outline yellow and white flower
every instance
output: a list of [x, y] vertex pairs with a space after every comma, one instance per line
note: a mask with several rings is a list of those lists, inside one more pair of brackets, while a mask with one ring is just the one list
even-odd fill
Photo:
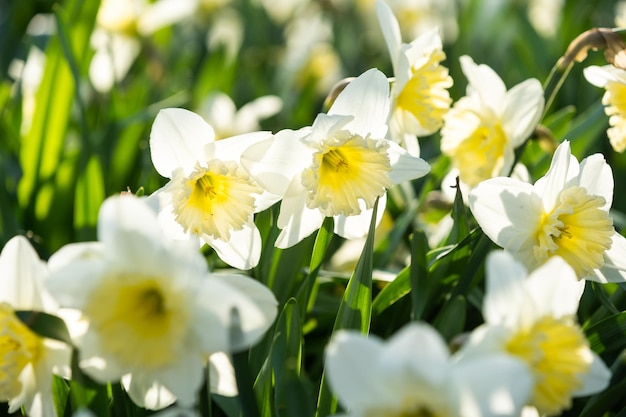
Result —
[[283, 130], [271, 138], [253, 145], [243, 153], [241, 162], [260, 185], [271, 193], [282, 196], [282, 200], [277, 224], [281, 231], [274, 245], [282, 249], [295, 245], [320, 227], [325, 217], [333, 217], [335, 221], [334, 232], [347, 239], [364, 237], [367, 233], [374, 204], [379, 197], [378, 222], [384, 210], [386, 190], [393, 185], [425, 175], [431, 167], [423, 160], [413, 156], [394, 142], [384, 139], [387, 129], [386, 120], [389, 108], [388, 87], [387, 79], [379, 70], [371, 69], [355, 79], [340, 93], [327, 114], [319, 114], [312, 125], [297, 131]]
[[46, 264], [39, 257], [28, 241], [23, 236], [16, 236], [7, 242], [0, 256], [0, 401], [9, 403], [9, 413], [14, 413], [23, 407], [28, 415], [48, 417], [57, 416], [54, 404], [52, 390], [53, 373], [68, 377], [70, 358], [70, 347], [60, 342], [42, 337], [29, 329], [14, 313], [20, 310], [42, 311], [54, 315], [57, 310], [57, 305], [45, 290], [44, 283], [48, 273]]
[[560, 257], [554, 257], [529, 275], [524, 267], [514, 259], [510, 252], [498, 251], [488, 255], [486, 263], [486, 290], [483, 307], [484, 324], [473, 331], [467, 343], [460, 351], [461, 356], [477, 357], [505, 352], [523, 361], [533, 376], [533, 388], [529, 405], [536, 407], [540, 415], [556, 415], [570, 407], [572, 397], [591, 395], [603, 390], [608, 384], [611, 374], [600, 358], [590, 349], [588, 341], [576, 321], [579, 300], [584, 290], [584, 282], [577, 280], [574, 270]]
[[[57, 251], [49, 260], [51, 275], [47, 283], [49, 289], [62, 306], [79, 311], [87, 324], [85, 332], [75, 341], [79, 348], [79, 367], [99, 383], [121, 380], [133, 401], [144, 408], [160, 409], [177, 400], [181, 407], [192, 406], [204, 379], [204, 370], [210, 355], [220, 352], [231, 352], [246, 348], [257, 342], [274, 320], [276, 313], [276, 299], [265, 286], [245, 276], [234, 274], [212, 274], [208, 272], [206, 261], [192, 240], [168, 240], [160, 228], [155, 211], [143, 200], [132, 195], [112, 196], [104, 202], [99, 213], [98, 226], [99, 241], [70, 244]], [[235, 308], [239, 314], [242, 338], [234, 341], [228, 336]], [[221, 378], [218, 373], [210, 378]]]
[[214, 130], [200, 116], [187, 110], [171, 108], [160, 111], [153, 124], [150, 139], [151, 158], [157, 172], [171, 181], [153, 194], [160, 206], [159, 221], [169, 237], [180, 239], [198, 238], [213, 248], [224, 262], [238, 269], [249, 269], [257, 265], [261, 250], [261, 236], [254, 222], [254, 214], [267, 208], [281, 198], [266, 192], [255, 182], [240, 164], [240, 156], [249, 145], [273, 136], [268, 132], [256, 132], [215, 141]]
[[464, 361], [451, 355], [443, 338], [429, 325], [421, 323], [410, 323], [385, 342], [374, 336], [367, 337], [355, 331], [340, 330], [333, 337], [326, 350], [325, 361], [325, 371], [330, 386], [347, 412], [344, 417], [392, 417], [415, 416], [464, 417], [477, 416], [517, 416], [528, 398], [531, 388], [531, 376], [522, 363], [506, 354], [482, 355]]
[[441, 131], [441, 151], [451, 159], [453, 168], [459, 169], [461, 181], [472, 188], [485, 179], [508, 174], [512, 167], [515, 159], [514, 150], [522, 145], [535, 128], [540, 119], [544, 106], [543, 90], [539, 81], [535, 79], [528, 79], [508, 90], [499, 76], [487, 64], [476, 65], [469, 56], [461, 56], [460, 61], [463, 72], [468, 80], [467, 95], [456, 102], [453, 107], [444, 117], [444, 125]]
[[445, 67], [440, 64], [445, 58], [440, 35], [436, 28], [424, 33], [408, 44], [402, 42], [399, 24], [389, 6], [383, 0], [378, 0], [376, 4], [378, 19], [391, 57], [395, 78], [391, 90], [391, 108], [389, 121], [390, 137], [399, 142], [414, 154], [420, 154], [416, 137], [434, 134], [443, 125], [443, 117], [449, 109], [452, 101], [447, 89], [452, 86], [453, 81]]
[[611, 169], [601, 154], [595, 154], [586, 158], [579, 164], [575, 157], [571, 155], [569, 142], [565, 141], [556, 149], [549, 171], [533, 185], [515, 179], [504, 177], [495, 178], [483, 181], [469, 193], [469, 206], [480, 226], [487, 236], [501, 247], [509, 251], [531, 271], [555, 256], [560, 256], [572, 266], [578, 278], [603, 282], [622, 282], [626, 280], [626, 239], [615, 231], [609, 212], [613, 195], [613, 179]]
[[584, 76], [592, 85], [606, 89], [601, 102], [605, 105], [605, 112], [609, 117], [609, 123], [611, 127], [607, 131], [607, 135], [612, 146], [615, 151], [620, 153], [626, 151], [626, 70], [610, 65], [604, 66], [590, 66], [584, 69]]

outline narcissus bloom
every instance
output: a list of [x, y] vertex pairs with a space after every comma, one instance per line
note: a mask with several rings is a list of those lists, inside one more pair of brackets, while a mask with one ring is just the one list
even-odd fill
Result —
[[600, 358], [591, 350], [584, 334], [576, 322], [576, 317], [580, 297], [584, 289], [584, 282], [578, 281], [572, 268], [561, 257], [554, 257], [529, 275], [521, 264], [505, 251], [498, 251], [488, 255], [486, 263], [486, 291], [483, 307], [484, 325], [474, 330], [459, 355], [472, 357], [506, 352], [524, 362], [533, 376], [533, 391], [529, 404], [536, 407], [541, 415], [556, 415], [570, 407], [572, 397], [589, 395], [601, 391], [608, 385], [611, 374]]
[[167, 235], [177, 239], [200, 239], [213, 248], [224, 262], [238, 269], [249, 269], [257, 265], [261, 250], [261, 236], [254, 222], [254, 214], [267, 208], [279, 200], [279, 196], [268, 194], [258, 185], [240, 164], [240, 156], [245, 149], [254, 143], [272, 136], [270, 132], [256, 132], [215, 141], [213, 129], [198, 115], [187, 110], [171, 108], [160, 111], [153, 124], [150, 139], [150, 148], [152, 161], [157, 172], [171, 181], [153, 194], [160, 206], [159, 220]]
[[[153, 209], [143, 200], [131, 195], [113, 196], [104, 202], [99, 213], [98, 230], [99, 241], [71, 244], [60, 249], [49, 260], [51, 275], [47, 283], [50, 290], [63, 306], [81, 311], [88, 328], [77, 342], [79, 349], [79, 365], [89, 376], [102, 383], [121, 380], [134, 402], [145, 408], [160, 409], [177, 400], [182, 407], [192, 406], [203, 381], [207, 359], [212, 353], [237, 351], [256, 343], [271, 324], [276, 314], [276, 301], [269, 289], [247, 277], [234, 274], [208, 274], [206, 261], [192, 241], [168, 240], [162, 232]], [[243, 335], [239, 341], [230, 341], [229, 334], [233, 309], [237, 310]]]
[[462, 361], [450, 354], [448, 348], [440, 335], [428, 325], [420, 323], [412, 323], [407, 325], [387, 341], [383, 341], [374, 336], [367, 337], [355, 331], [340, 331], [335, 334], [326, 350], [325, 370], [330, 386], [347, 412], [346, 416], [357, 417], [393, 417], [416, 416], [465, 417], [476, 416], [517, 416], [527, 400], [531, 390], [531, 376], [521, 362], [504, 354], [485, 355]]
[[0, 255], [0, 401], [9, 403], [9, 413], [15, 413], [23, 406], [29, 416], [56, 417], [52, 391], [53, 372], [68, 377], [70, 358], [70, 348], [61, 342], [41, 337], [28, 328], [16, 315], [14, 311], [25, 310], [40, 311], [55, 314], [58, 306], [44, 289], [44, 280], [48, 275], [47, 267], [24, 237], [18, 235], [7, 242]]
[[539, 81], [535, 79], [526, 80], [507, 91], [502, 79], [487, 65], [476, 65], [469, 56], [461, 56], [460, 61], [463, 72], [468, 80], [467, 95], [456, 102], [453, 107], [444, 117], [444, 125], [441, 131], [441, 151], [451, 158], [453, 167], [459, 169], [461, 181], [471, 187], [486, 179], [509, 174], [515, 159], [514, 150], [524, 142], [535, 128], [540, 119], [544, 106], [543, 90]]
[[555, 256], [560, 256], [572, 266], [578, 278], [604, 282], [622, 282], [626, 280], [626, 239], [615, 231], [609, 212], [613, 195], [613, 179], [611, 169], [601, 154], [595, 154], [586, 158], [579, 164], [575, 157], [571, 155], [569, 142], [565, 141], [556, 149], [549, 171], [533, 185], [506, 177], [493, 178], [482, 182], [470, 192], [469, 203], [472, 213], [487, 236], [498, 245], [509, 251], [531, 271]]
[[401, 143], [414, 153], [419, 152], [419, 147], [415, 152], [416, 137], [429, 135], [439, 130], [443, 123], [443, 116], [449, 109], [452, 101], [447, 89], [454, 83], [447, 69], [440, 64], [445, 58], [441, 38], [436, 28], [421, 35], [410, 43], [402, 43], [399, 24], [389, 6], [381, 0], [377, 0], [376, 7], [378, 18], [392, 61], [395, 79], [391, 89], [391, 109], [389, 123], [391, 137]]
[[612, 65], [604, 66], [591, 66], [584, 69], [584, 74], [587, 80], [592, 84], [606, 90], [601, 102], [605, 105], [605, 112], [609, 117], [609, 123], [611, 127], [607, 131], [607, 135], [612, 146], [616, 152], [624, 152], [626, 149], [626, 70], [618, 68]]
[[379, 70], [371, 69], [355, 79], [340, 93], [327, 114], [319, 114], [312, 126], [295, 131], [285, 130], [278, 133], [273, 137], [253, 145], [243, 153], [241, 162], [259, 184], [271, 193], [283, 196], [277, 223], [282, 230], [274, 245], [280, 248], [286, 248], [296, 244], [321, 226], [325, 217], [335, 217], [335, 233], [347, 238], [363, 237], [367, 232], [374, 204], [380, 198], [378, 212], [380, 221], [385, 205], [386, 190], [393, 185], [425, 175], [431, 167], [423, 160], [413, 156], [394, 142], [384, 139], [387, 128], [386, 121], [389, 104], [387, 79]]

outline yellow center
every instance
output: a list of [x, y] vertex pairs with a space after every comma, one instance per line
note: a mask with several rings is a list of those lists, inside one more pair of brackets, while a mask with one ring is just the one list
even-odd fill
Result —
[[84, 311], [90, 322], [90, 326], [98, 335], [103, 350], [122, 365], [132, 367], [154, 368], [174, 361], [178, 355], [187, 329], [190, 315], [189, 308], [181, 291], [168, 284], [165, 279], [157, 277], [117, 274], [106, 277], [99, 288], [95, 290]]
[[37, 362], [41, 355], [43, 342], [41, 338], [33, 332], [16, 317], [11, 306], [6, 303], [0, 303], [0, 401], [5, 402], [19, 395], [22, 390], [22, 385], [18, 379], [20, 374], [26, 366]]
[[537, 245], [533, 248], [535, 257], [540, 265], [550, 257], [557, 255], [561, 257], [573, 267], [579, 280], [590, 274], [592, 270], [601, 267], [604, 262], [604, 252], [611, 247], [611, 239], [614, 233], [612, 220], [606, 211], [601, 209], [605, 204], [605, 198], [598, 196], [588, 195], [586, 189], [582, 187], [571, 187], [564, 190], [559, 194], [556, 206], [552, 212], [544, 215], [536, 233]]
[[535, 385], [531, 400], [531, 404], [537, 407], [540, 413], [549, 415], [556, 414], [570, 406], [572, 393], [583, 386], [580, 377], [588, 372], [591, 366], [592, 358], [586, 339], [579, 328], [569, 319], [558, 319], [551, 317], [544, 317], [536, 322], [528, 329], [524, 329], [513, 336], [507, 343], [507, 350], [512, 354], [524, 360], [531, 369], [535, 380]]
[[211, 162], [209, 168], [205, 168], [198, 166], [187, 178], [180, 172], [174, 175], [173, 182], [177, 185], [173, 193], [173, 207], [177, 222], [183, 226], [184, 230], [199, 235], [207, 235], [216, 239], [229, 240], [231, 231], [241, 230], [253, 214], [255, 209], [255, 199], [253, 194], [259, 194], [263, 191], [238, 164], [232, 161], [222, 161], [216, 160]]
[[[439, 64], [446, 56], [441, 50], [432, 53], [425, 65], [411, 68], [412, 75], [398, 95], [396, 101], [397, 111], [401, 121], [405, 112], [417, 121], [423, 130], [434, 132], [441, 127], [444, 115], [450, 107], [451, 99], [447, 90], [452, 84], [452, 80], [448, 74], [448, 70]], [[403, 127], [407, 130], [407, 123], [400, 122]], [[404, 133], [419, 134], [419, 132], [407, 131]]]
[[616, 152], [624, 152], [626, 149], [626, 85], [620, 82], [609, 81], [606, 86], [606, 92], [603, 98], [603, 102], [606, 106], [605, 111], [609, 117], [609, 122], [612, 127], [607, 130], [607, 134], [611, 144]]
[[490, 124], [484, 119], [450, 154], [454, 164], [459, 170], [460, 179], [465, 183], [472, 187], [484, 180], [499, 175], [503, 165], [503, 159], [505, 146], [507, 142], [507, 138], [501, 126], [500, 122], [495, 120]]
[[343, 214], [347, 216], [360, 214], [361, 210], [358, 201], [363, 201], [367, 208], [372, 208], [377, 198], [385, 193], [385, 189], [393, 185], [389, 177], [390, 164], [387, 152], [388, 145], [383, 141], [377, 141], [351, 134], [345, 131], [341, 131], [322, 143], [320, 151], [314, 153], [312, 166], [302, 172], [302, 184], [307, 190], [307, 206], [312, 209], [317, 208], [327, 217]]

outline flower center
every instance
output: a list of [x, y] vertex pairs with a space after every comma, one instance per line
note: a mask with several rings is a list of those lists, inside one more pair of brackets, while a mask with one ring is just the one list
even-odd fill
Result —
[[399, 93], [396, 100], [396, 107], [400, 117], [407, 112], [421, 127], [420, 132], [409, 128], [410, 123], [402, 123], [404, 133], [419, 134], [423, 131], [435, 132], [442, 124], [444, 115], [449, 109], [451, 101], [447, 88], [452, 87], [452, 81], [448, 74], [448, 70], [439, 64], [445, 57], [445, 53], [438, 49], [432, 53], [423, 65], [411, 68], [411, 77]]
[[103, 350], [121, 364], [131, 367], [153, 368], [169, 363], [177, 358], [188, 325], [190, 312], [180, 291], [170, 286], [165, 286], [162, 278], [130, 275], [125, 273], [106, 277], [99, 288], [95, 290], [85, 309], [85, 314], [89, 319], [91, 328], [98, 334]]
[[173, 207], [177, 222], [182, 225], [185, 231], [200, 235], [204, 234], [214, 238], [226, 241], [230, 239], [231, 231], [241, 230], [253, 214], [255, 209], [255, 199], [253, 194], [261, 194], [262, 190], [243, 169], [233, 161], [225, 161], [213, 160], [207, 169], [197, 165], [193, 172], [187, 177], [180, 171], [174, 174], [173, 182], [177, 185], [173, 194]]
[[531, 328], [520, 331], [509, 340], [506, 347], [509, 352], [525, 361], [532, 371], [535, 381], [535, 385], [531, 403], [538, 408], [540, 414], [557, 414], [571, 405], [571, 394], [582, 386], [580, 376], [588, 372], [593, 360], [585, 337], [577, 325], [573, 324], [572, 319], [544, 317], [533, 324]]
[[9, 304], [0, 302], [0, 401], [5, 402], [19, 395], [22, 390], [22, 385], [19, 379], [19, 375], [27, 365], [37, 362], [41, 354], [42, 346], [42, 339], [33, 332], [16, 317], [12, 308]]
[[536, 233], [537, 245], [533, 248], [535, 257], [540, 264], [546, 261], [549, 257], [557, 255], [561, 257], [573, 267], [579, 280], [590, 274], [592, 270], [601, 267], [604, 262], [604, 252], [610, 248], [614, 231], [612, 220], [606, 211], [601, 209], [606, 203], [604, 197], [588, 195], [586, 189], [582, 187], [569, 187], [559, 194], [557, 206], [550, 214], [544, 214], [542, 221]]
[[302, 172], [302, 185], [307, 188], [307, 208], [318, 208], [325, 216], [346, 215], [357, 215], [362, 211], [358, 201], [363, 200], [367, 208], [372, 208], [377, 198], [385, 193], [385, 189], [393, 185], [389, 177], [389, 172], [391, 168], [387, 152], [388, 145], [383, 141], [378, 141], [352, 134], [346, 131], [338, 131], [334, 136], [324, 141], [320, 144], [321, 149], [313, 155], [313, 165]]
[[[488, 124], [486, 120], [481, 120], [476, 128], [463, 140], [459, 144], [451, 153], [451, 157], [455, 166], [459, 169], [459, 176], [462, 181], [472, 187], [484, 180], [500, 174], [503, 164], [504, 149], [507, 142], [507, 139], [499, 121], [494, 121]], [[475, 119], [476, 115], [472, 112], [463, 112], [467, 118], [468, 116]], [[453, 123], [458, 124], [467, 127], [467, 125], [459, 120]], [[464, 135], [466, 133], [456, 132]]]

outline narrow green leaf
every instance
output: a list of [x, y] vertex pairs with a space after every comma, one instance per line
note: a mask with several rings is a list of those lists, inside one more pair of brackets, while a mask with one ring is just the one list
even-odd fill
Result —
[[420, 230], [414, 232], [411, 238], [411, 251], [410, 278], [412, 309], [412, 320], [420, 320], [426, 304], [428, 300], [430, 292], [428, 289], [428, 268], [426, 256], [428, 249], [428, 241], [426, 235]]
[[411, 291], [410, 272], [410, 268], [406, 267], [390, 282], [378, 293], [372, 304], [372, 313], [375, 317], [380, 314], [399, 300], [405, 296]]
[[616, 355], [626, 348], [626, 310], [608, 317], [588, 327], [585, 330], [591, 349], [604, 357], [608, 357]]
[[[373, 247], [378, 199], [374, 205], [369, 231], [363, 251], [358, 261], [356, 268], [349, 281], [339, 308], [333, 329], [333, 333], [341, 329], [355, 329], [364, 334], [368, 334], [372, 310], [372, 281], [373, 259]], [[316, 417], [323, 417], [335, 412], [338, 405], [336, 397], [332, 394], [323, 374], [321, 380]]]
[[95, 240], [96, 236], [95, 232], [100, 205], [105, 199], [104, 181], [102, 169], [99, 158], [94, 154], [87, 163], [84, 172], [80, 173], [77, 180], [75, 200], [74, 225], [77, 231], [80, 240]]
[[61, 341], [66, 343], [71, 347], [73, 344], [69, 332], [65, 323], [61, 318], [47, 313], [35, 311], [16, 311], [15, 313], [18, 318], [34, 332], [41, 336]]
[[[253, 388], [253, 380], [248, 360], [249, 350], [232, 353], [232, 359], [242, 412], [244, 417], [259, 417], [258, 404]], [[243, 339], [243, 333], [241, 327], [241, 322], [238, 310], [233, 308], [231, 314], [231, 325], [229, 331], [229, 338], [233, 346], [241, 345], [240, 341]]]
[[458, 295], [448, 300], [432, 324], [439, 332], [445, 340], [450, 341], [455, 336], [459, 334], [463, 331], [465, 324], [467, 303], [464, 296]]

